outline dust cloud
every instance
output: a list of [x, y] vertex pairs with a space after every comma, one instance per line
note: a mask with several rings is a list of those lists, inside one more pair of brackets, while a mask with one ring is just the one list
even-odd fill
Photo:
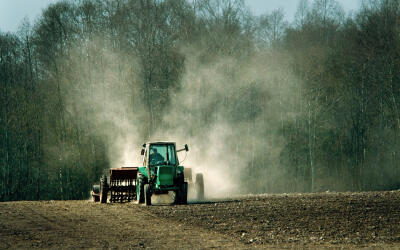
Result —
[[[211, 60], [203, 61], [203, 50], [189, 46], [180, 49], [185, 58], [184, 72], [178, 89], [171, 89], [169, 94], [170, 102], [163, 112], [163, 116], [160, 123], [150, 137], [145, 133], [146, 127], [147, 109], [141, 96], [143, 89], [136, 86], [144, 86], [139, 63], [121, 53], [103, 50], [101, 56], [106, 58], [103, 65], [96, 68], [86, 69], [87, 62], [76, 63], [76, 86], [70, 89], [66, 105], [89, 126], [94, 130], [91, 132], [106, 142], [110, 167], [135, 166], [141, 165], [140, 148], [145, 141], [176, 141], [178, 149], [187, 143], [190, 149], [188, 153], [182, 152], [177, 155], [184, 166], [193, 168], [193, 177], [198, 173], [203, 173], [204, 177], [206, 197], [227, 197], [239, 194], [275, 192], [279, 192], [289, 185], [284, 179], [284, 172], [279, 161], [283, 140], [280, 133], [286, 120], [296, 120], [300, 99], [300, 83], [289, 72], [288, 59], [285, 55], [268, 52], [255, 53], [244, 58], [231, 56], [217, 57]], [[87, 93], [83, 97], [80, 93]], [[92, 75], [87, 75], [90, 70]]]
[[[280, 166], [279, 156], [283, 143], [279, 131], [282, 127], [283, 121], [287, 119], [297, 119], [294, 110], [299, 97], [295, 95], [300, 83], [290, 76], [285, 69], [287, 63], [281, 55], [256, 55], [245, 60], [239, 60], [233, 57], [217, 58], [214, 62], [201, 63], [201, 53], [193, 49], [184, 49], [186, 61], [181, 90], [173, 95], [172, 102], [163, 119], [170, 129], [160, 128], [153, 138], [162, 138], [177, 142], [178, 147], [188, 142], [190, 150], [183, 165], [193, 168], [194, 173], [204, 173], [205, 191], [207, 197], [226, 197], [238, 194], [277, 191], [287, 184], [281, 179], [284, 173]], [[184, 157], [179, 155], [180, 160]]]
[[[140, 68], [136, 61], [131, 55], [127, 57], [127, 53], [118, 53], [107, 48], [112, 46], [106, 46], [102, 45], [103, 49], [97, 55], [89, 56], [83, 61], [79, 56], [74, 57], [72, 52], [71, 59], [74, 63], [73, 75], [69, 75], [64, 86], [67, 92], [65, 100], [67, 109], [89, 128], [91, 134], [97, 137], [105, 143], [107, 150], [110, 167], [136, 166], [140, 163], [134, 156], [138, 155], [142, 144], [142, 140], [140, 136], [140, 129], [137, 125], [142, 118], [143, 112], [143, 106], [139, 100], [140, 91], [133, 87], [140, 83]], [[104, 39], [98, 38], [90, 42], [86, 47], [100, 47], [99, 44], [104, 43]], [[74, 86], [66, 85], [70, 82], [71, 78], [75, 80]], [[101, 59], [101, 64], [91, 62]], [[98, 66], [89, 68], [89, 65]], [[79, 46], [76, 50], [82, 49]], [[107, 169], [103, 173], [108, 173]]]

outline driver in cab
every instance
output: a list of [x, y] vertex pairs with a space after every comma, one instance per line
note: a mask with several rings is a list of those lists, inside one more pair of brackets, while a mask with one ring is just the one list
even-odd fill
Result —
[[152, 164], [156, 164], [160, 162], [164, 162], [164, 157], [160, 154], [158, 153], [156, 148], [154, 148], [153, 147], [152, 152], [150, 155], [150, 163]]

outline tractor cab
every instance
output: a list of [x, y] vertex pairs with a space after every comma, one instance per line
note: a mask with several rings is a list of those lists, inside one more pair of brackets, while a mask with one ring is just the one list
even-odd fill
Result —
[[137, 198], [140, 203], [146, 200], [146, 204], [150, 204], [150, 199], [145, 199], [147, 195], [151, 196], [153, 194], [165, 194], [171, 191], [176, 192], [176, 203], [187, 203], [187, 183], [184, 179], [184, 167], [179, 165], [177, 154], [177, 152], [186, 150], [188, 152], [188, 148], [187, 144], [182, 150], [176, 150], [176, 146], [175, 142], [152, 142], [143, 144], [143, 148], [141, 152], [143, 156], [143, 166], [138, 168], [137, 187]]
[[[175, 144], [174, 142], [153, 142], [144, 144], [144, 149], [143, 166], [142, 171], [144, 176], [148, 177], [149, 181], [154, 183], [155, 187], [166, 188], [174, 186], [174, 179], [179, 178], [182, 174], [183, 167], [178, 167], [179, 163], [177, 158]], [[145, 166], [146, 170], [144, 172], [143, 169]]]
[[150, 167], [160, 166], [162, 165], [175, 166], [179, 165], [178, 159], [176, 154], [175, 143], [171, 142], [159, 142], [155, 143], [149, 143], [142, 145], [145, 147], [142, 151], [142, 155], [144, 155], [143, 160], [143, 166]]

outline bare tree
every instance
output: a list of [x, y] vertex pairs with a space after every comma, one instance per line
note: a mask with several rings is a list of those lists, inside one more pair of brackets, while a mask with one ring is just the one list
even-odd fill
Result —
[[285, 20], [283, 9], [278, 9], [273, 11], [270, 14], [262, 15], [259, 19], [258, 36], [260, 40], [268, 46], [272, 46], [278, 43], [282, 38], [284, 34], [285, 30], [288, 26], [288, 24]]

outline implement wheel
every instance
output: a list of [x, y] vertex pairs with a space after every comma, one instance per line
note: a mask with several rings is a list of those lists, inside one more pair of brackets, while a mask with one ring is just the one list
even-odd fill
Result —
[[91, 193], [92, 197], [94, 202], [99, 202], [100, 200], [100, 185], [93, 185]]
[[150, 186], [149, 184], [145, 184], [144, 186], [145, 202], [146, 205], [149, 206], [151, 205], [151, 195], [152, 195], [151, 193]]
[[104, 175], [101, 179], [100, 186], [100, 194], [101, 198], [100, 196], [101, 203], [107, 203], [108, 187], [107, 181], [107, 177], [105, 176]]

